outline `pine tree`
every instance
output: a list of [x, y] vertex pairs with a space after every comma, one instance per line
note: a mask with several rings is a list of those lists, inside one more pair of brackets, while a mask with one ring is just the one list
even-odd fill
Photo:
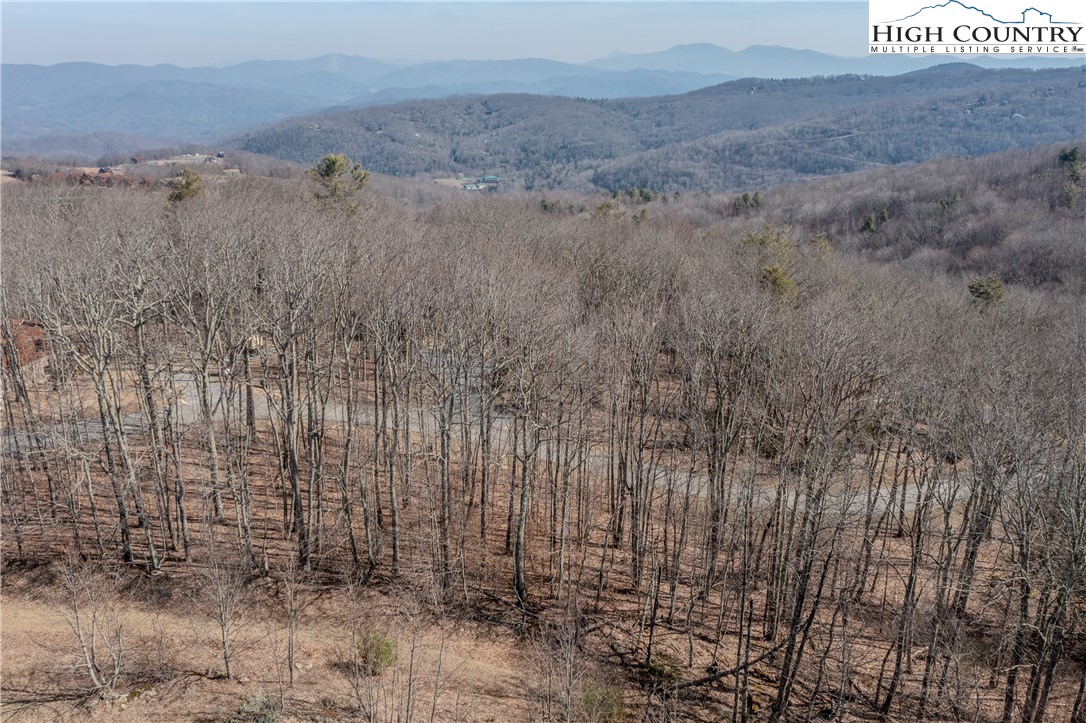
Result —
[[353, 200], [354, 196], [369, 182], [370, 174], [362, 168], [361, 164], [353, 161], [342, 154], [329, 154], [309, 170], [309, 175], [318, 185], [315, 196], [319, 202], [331, 206], [342, 206], [345, 210], [354, 211], [357, 207]]

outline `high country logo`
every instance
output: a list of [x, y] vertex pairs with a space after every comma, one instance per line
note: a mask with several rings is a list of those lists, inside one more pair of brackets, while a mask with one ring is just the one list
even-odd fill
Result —
[[970, 54], [993, 53], [1025, 54], [1048, 53], [1075, 54], [1086, 52], [1086, 35], [1083, 31], [1081, 0], [1044, 0], [1044, 7], [1023, 6], [1020, 0], [992, 0], [976, 4], [955, 0], [917, 7], [915, 0], [869, 0], [869, 53], [956, 53]]

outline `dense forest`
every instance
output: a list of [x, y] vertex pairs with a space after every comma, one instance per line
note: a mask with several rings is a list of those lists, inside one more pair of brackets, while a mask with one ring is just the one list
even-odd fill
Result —
[[1082, 107], [1083, 69], [1041, 70], [987, 70], [960, 62], [889, 77], [851, 75], [788, 80], [744, 79], [674, 96], [597, 100], [521, 95], [494, 95], [411, 102], [299, 118], [234, 138], [230, 144], [249, 151], [307, 163], [327, 153], [346, 153], [378, 172], [400, 176], [498, 173], [513, 187], [531, 190], [621, 191], [633, 185], [663, 192], [752, 190], [788, 182], [922, 160], [942, 155], [980, 155], [1083, 136], [1085, 131]]
[[[30, 671], [5, 658], [5, 713], [50, 719], [75, 702], [102, 701], [116, 719], [179, 715], [178, 685], [214, 701], [209, 720], [817, 720], [1084, 721], [1086, 713], [1086, 320], [1083, 304], [1081, 150], [1067, 143], [966, 161], [953, 158], [753, 193], [662, 195], [640, 189], [604, 196], [440, 193], [429, 184], [374, 180], [347, 159], [326, 158], [303, 179], [240, 178], [206, 181], [190, 173], [169, 189], [22, 184], [4, 185], [2, 518], [5, 585], [62, 611], [69, 629], [47, 643], [65, 651]], [[505, 654], [523, 681], [512, 694], [457, 689], [439, 648], [394, 623], [411, 612], [481, 629], [514, 640]], [[213, 629], [162, 627], [169, 616], [188, 615]], [[336, 626], [319, 645], [304, 633], [321, 618]], [[137, 613], [152, 621], [122, 636], [122, 620]], [[303, 660], [316, 660], [320, 683], [306, 683]]]

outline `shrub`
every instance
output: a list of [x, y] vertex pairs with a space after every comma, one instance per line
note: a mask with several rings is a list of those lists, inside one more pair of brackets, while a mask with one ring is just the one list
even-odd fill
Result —
[[673, 685], [681, 679], [682, 673], [682, 668], [675, 658], [665, 653], [660, 653], [652, 656], [647, 665], [647, 671], [649, 675], [656, 683], [667, 686]]
[[610, 216], [615, 212], [615, 205], [607, 200], [596, 207], [592, 214], [593, 218], [606, 218]]
[[798, 286], [795, 281], [791, 269], [798, 252], [798, 247], [789, 226], [777, 227], [766, 225], [759, 230], [746, 233], [743, 239], [743, 244], [753, 249], [762, 267], [759, 279], [762, 287], [788, 302], [794, 302], [798, 297]]
[[822, 232], [814, 236], [809, 243], [810, 248], [819, 256], [825, 256], [833, 253], [834, 248], [827, 234]]
[[795, 302], [798, 297], [798, 287], [791, 275], [782, 265], [774, 264], [763, 268], [760, 281], [762, 286], [783, 301], [788, 302]]
[[626, 718], [626, 710], [621, 694], [612, 688], [589, 683], [582, 692], [580, 700], [580, 708], [583, 720], [592, 723], [618, 723]]
[[277, 705], [265, 694], [259, 694], [251, 697], [242, 704], [228, 720], [228, 723], [277, 723], [281, 717], [281, 712]]
[[380, 674], [390, 667], [396, 662], [397, 654], [395, 640], [377, 631], [368, 631], [360, 637], [357, 644], [358, 662], [364, 672], [371, 676], [375, 676]]
[[760, 191], [753, 194], [746, 192], [737, 198], [733, 204], [736, 214], [748, 209], [762, 207], [764, 200]]
[[1002, 281], [994, 272], [984, 277], [973, 277], [970, 281], [968, 287], [969, 292], [973, 298], [979, 301], [990, 304], [1000, 302], [1003, 298], [1005, 294], [1005, 289]]
[[1062, 205], [1068, 208], [1074, 208], [1081, 194], [1082, 168], [1083, 163], [1082, 154], [1078, 146], [1068, 149], [1064, 149], [1059, 155], [1060, 164], [1068, 170], [1068, 181], [1063, 189]]
[[743, 238], [743, 243], [755, 249], [762, 258], [782, 263], [789, 261], [795, 256], [797, 244], [792, 235], [792, 229], [788, 226], [777, 227], [770, 225], [766, 225], [756, 231], [748, 231]]
[[1059, 157], [1061, 164], [1068, 168], [1070, 180], [1075, 183], [1081, 182], [1082, 176], [1082, 154], [1079, 147], [1075, 147], [1061, 151]]
[[1082, 190], [1078, 183], [1072, 181], [1068, 181], [1063, 190], [1062, 205], [1067, 208], [1073, 208], [1076, 206]]

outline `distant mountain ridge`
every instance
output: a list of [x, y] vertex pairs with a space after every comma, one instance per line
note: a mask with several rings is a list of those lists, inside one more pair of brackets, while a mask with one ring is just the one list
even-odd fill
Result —
[[[594, 98], [644, 97], [682, 93], [741, 77], [792, 77], [851, 73], [890, 75], [916, 70], [947, 58], [895, 57], [840, 57], [808, 50], [761, 46], [735, 51], [709, 44], [680, 45], [658, 53], [618, 55], [578, 64], [542, 59], [491, 60], [391, 63], [360, 56], [335, 54], [304, 60], [254, 60], [222, 68], [65, 63], [51, 66], [4, 64], [2, 68], [2, 136], [5, 153], [59, 153], [58, 138], [63, 138], [63, 153], [125, 151], [124, 138], [150, 139], [161, 144], [209, 141], [321, 109], [363, 107], [407, 100], [498, 93], [525, 93]], [[1028, 58], [1015, 64], [1081, 65], [1081, 58]], [[87, 136], [86, 149], [80, 149], [80, 136]], [[982, 64], [1001, 63], [983, 58]]]
[[329, 152], [346, 153], [376, 172], [403, 176], [496, 173], [509, 180], [506, 186], [531, 190], [559, 188], [618, 191], [634, 186], [662, 191], [755, 189], [807, 178], [851, 172], [869, 167], [919, 161], [940, 155], [974, 155], [1086, 137], [1086, 120], [1082, 113], [1086, 74], [1082, 69], [992, 70], [959, 62], [888, 77], [851, 75], [772, 80], [747, 78], [670, 96], [594, 100], [509, 94], [409, 102], [298, 118], [234, 138], [230, 144], [244, 150], [307, 163]]

